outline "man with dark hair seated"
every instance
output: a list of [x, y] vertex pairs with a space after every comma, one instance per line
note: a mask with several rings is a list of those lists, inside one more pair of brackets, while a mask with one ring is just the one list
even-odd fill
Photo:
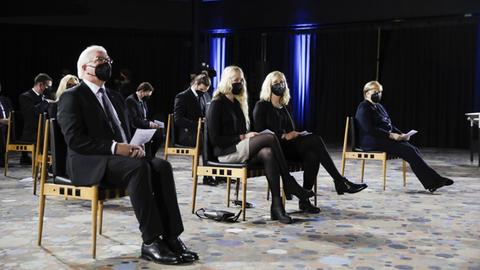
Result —
[[136, 92], [128, 96], [125, 101], [129, 114], [132, 133], [134, 133], [136, 129], [157, 129], [150, 143], [146, 144], [147, 156], [155, 157], [158, 150], [161, 146], [162, 140], [162, 135], [160, 125], [148, 119], [148, 109], [147, 102], [150, 98], [153, 92], [154, 88], [150, 83], [146, 82], [142, 82], [137, 88]]
[[198, 256], [195, 252], [188, 250], [179, 237], [184, 229], [178, 205], [175, 185], [171, 166], [169, 162], [156, 158], [145, 158], [145, 151], [139, 146], [129, 144], [130, 138], [130, 126], [123, 99], [118, 92], [105, 89], [105, 82], [111, 77], [111, 65], [112, 61], [103, 47], [99, 46], [90, 46], [80, 54], [77, 64], [79, 78], [83, 79], [82, 83], [64, 92], [59, 101], [57, 119], [68, 146], [67, 165], [67, 172], [74, 185], [92, 185], [101, 184], [118, 187], [126, 187], [142, 234], [143, 243], [141, 249], [141, 258], [164, 264], [176, 264], [198, 260]]
[[[23, 116], [23, 132], [20, 140], [35, 143], [36, 139], [38, 124], [38, 119], [39, 115], [47, 111], [50, 102], [54, 102], [43, 94], [52, 86], [52, 79], [47, 73], [40, 73], [35, 77], [33, 88], [23, 93], [19, 97], [20, 108]], [[32, 161], [27, 152], [22, 152], [20, 163], [23, 164], [31, 164]]]
[[364, 87], [363, 92], [365, 100], [358, 105], [355, 118], [358, 122], [359, 128], [359, 144], [362, 149], [366, 151], [383, 151], [387, 153], [401, 158], [409, 163], [413, 171], [425, 188], [432, 192], [436, 191], [440, 187], [452, 185], [454, 182], [450, 179], [441, 176], [426, 163], [422, 158], [418, 149], [408, 142], [410, 136], [403, 133], [393, 125], [389, 116], [386, 110], [380, 103], [382, 95], [383, 89], [382, 85], [376, 81], [370, 81]]

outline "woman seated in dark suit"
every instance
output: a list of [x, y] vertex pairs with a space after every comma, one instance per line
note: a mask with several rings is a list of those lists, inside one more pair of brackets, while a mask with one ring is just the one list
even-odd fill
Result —
[[[365, 184], [356, 184], [349, 181], [340, 174], [334, 164], [329, 154], [321, 137], [310, 133], [301, 133], [295, 130], [295, 125], [287, 108], [290, 97], [289, 90], [285, 76], [282, 72], [274, 71], [267, 75], [262, 85], [260, 96], [260, 100], [256, 103], [253, 114], [254, 126], [255, 131], [259, 132], [268, 129], [274, 132], [280, 142], [281, 147], [288, 160], [297, 160], [303, 162], [304, 170], [304, 176], [303, 187], [308, 190], [312, 190], [318, 173], [320, 163], [333, 178], [336, 190], [339, 195], [346, 193], [355, 193], [360, 191], [368, 186]], [[308, 199], [299, 200], [299, 208], [304, 211], [311, 213], [319, 213], [320, 209], [312, 205]]]
[[303, 189], [289, 173], [288, 166], [276, 136], [269, 134], [262, 134], [255, 132], [249, 132], [248, 101], [246, 84], [242, 70], [235, 66], [228, 66], [222, 73], [218, 88], [215, 92], [207, 113], [207, 125], [209, 138], [214, 148], [213, 152], [220, 162], [232, 163], [259, 162], [264, 165], [266, 177], [269, 183], [272, 195], [271, 214], [271, 220], [278, 220], [283, 223], [293, 223], [291, 217], [286, 213], [280, 197], [280, 176], [282, 176], [284, 191], [288, 198], [294, 195], [303, 201], [314, 195], [313, 191]]
[[360, 103], [357, 109], [355, 117], [358, 123], [359, 129], [359, 144], [362, 149], [366, 151], [383, 151], [401, 158], [409, 163], [413, 171], [425, 188], [432, 192], [441, 187], [454, 184], [452, 180], [441, 176], [435, 171], [421, 158], [419, 150], [414, 146], [408, 142], [409, 136], [403, 133], [393, 125], [389, 116], [385, 109], [380, 103], [382, 95], [383, 89], [382, 85], [377, 81], [371, 81], [365, 84], [363, 91], [364, 97], [364, 101]]

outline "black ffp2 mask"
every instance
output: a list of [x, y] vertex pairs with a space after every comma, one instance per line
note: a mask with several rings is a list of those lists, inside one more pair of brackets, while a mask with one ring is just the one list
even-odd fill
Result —
[[377, 92], [377, 93], [372, 94], [371, 97], [371, 101], [375, 103], [379, 103], [381, 101], [382, 95], [382, 94]]
[[279, 84], [274, 84], [271, 86], [271, 90], [274, 95], [282, 97], [286, 89], [286, 88], [283, 84], [277, 83]]
[[241, 92], [243, 88], [243, 87], [242, 83], [233, 83], [232, 86], [232, 94], [235, 95], [239, 95]]
[[111, 64], [107, 62], [100, 64], [95, 67], [95, 76], [99, 79], [103, 81], [107, 81], [110, 79], [112, 71], [111, 71], [112, 69]]

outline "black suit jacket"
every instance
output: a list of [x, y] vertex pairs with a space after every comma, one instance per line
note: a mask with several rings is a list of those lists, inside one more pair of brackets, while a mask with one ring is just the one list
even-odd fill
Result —
[[[10, 98], [9, 98], [5, 96], [0, 96], [0, 102], [2, 105], [4, 109], [4, 119], [8, 118], [10, 113], [13, 109], [13, 107]], [[0, 117], [1, 119], [1, 114]]]
[[232, 153], [236, 151], [236, 145], [240, 140], [240, 135], [247, 133], [246, 120], [241, 109], [240, 103], [235, 98], [234, 102], [230, 101], [226, 96], [222, 95], [212, 101], [207, 112], [207, 124], [209, 139], [214, 148], [214, 155], [218, 157]]
[[[6, 143], [6, 134], [8, 126], [9, 125], [0, 124], [0, 160], [3, 161], [4, 159], [4, 155]], [[3, 107], [4, 111], [4, 119], [8, 118], [10, 113], [13, 109], [13, 107], [11, 102], [9, 98], [4, 96], [0, 96], [0, 102]], [[0, 113], [0, 117], [1, 119], [1, 115]]]
[[[200, 99], [199, 103], [197, 98], [189, 87], [188, 89], [176, 95], [174, 106], [174, 117], [176, 141], [181, 145], [194, 146], [196, 142], [196, 136], [198, 119], [205, 116], [209, 106], [211, 99], [210, 95], [208, 93], [204, 93]], [[200, 110], [203, 107], [204, 111]]]
[[[134, 129], [140, 128], [141, 129], [149, 129], [150, 127], [150, 122], [147, 118], [143, 116], [143, 109], [141, 103], [136, 94], [135, 92], [127, 97], [125, 101], [128, 111], [130, 119], [131, 128]], [[148, 115], [148, 107], [146, 103], [144, 103], [146, 111], [146, 115]]]
[[[59, 100], [58, 105], [57, 119], [68, 146], [67, 167], [67, 171], [73, 183], [77, 185], [90, 185], [99, 183], [103, 178], [105, 174], [107, 159], [112, 155], [111, 148], [114, 139], [114, 135], [102, 107], [96, 97], [88, 86], [84, 82], [64, 92]], [[130, 133], [127, 113], [123, 99], [119, 93], [106, 89], [107, 94], [118, 115], [122, 127], [128, 140], [130, 140]]]
[[256, 104], [254, 108], [253, 114], [254, 130], [258, 132], [268, 129], [274, 132], [280, 141], [282, 135], [291, 131], [295, 130], [295, 126], [292, 118], [286, 106], [281, 109], [276, 109], [270, 101], [259, 100]]
[[385, 145], [390, 141], [389, 136], [390, 132], [393, 132], [401, 134], [402, 132], [392, 124], [390, 117], [384, 107], [380, 104], [373, 104], [366, 100], [362, 101], [357, 108], [355, 117], [358, 127], [359, 142], [359, 147], [366, 151], [378, 149], [378, 147]]
[[43, 113], [47, 111], [48, 106], [49, 106], [47, 101], [43, 101], [41, 95], [38, 95], [31, 89], [19, 95], [19, 101], [20, 107], [23, 117], [24, 124], [23, 127], [23, 131], [21, 139], [25, 141], [36, 142], [36, 138], [38, 125], [38, 116]]

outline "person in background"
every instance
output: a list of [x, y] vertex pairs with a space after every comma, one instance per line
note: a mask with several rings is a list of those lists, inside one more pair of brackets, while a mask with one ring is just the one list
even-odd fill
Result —
[[[1, 95], [0, 98], [0, 167], [4, 167], [5, 163], [5, 159], [6, 143], [6, 135], [8, 127], [8, 122], [10, 113], [13, 109], [13, 107], [11, 101], [7, 96]], [[2, 91], [2, 86], [0, 81], [0, 94]]]
[[355, 117], [359, 127], [359, 145], [362, 150], [367, 151], [382, 151], [401, 158], [409, 163], [413, 171], [424, 187], [432, 193], [441, 187], [452, 185], [454, 181], [445, 177], [441, 176], [434, 170], [422, 159], [419, 149], [408, 142], [409, 136], [404, 133], [394, 126], [386, 110], [381, 103], [383, 92], [383, 86], [377, 81], [371, 81], [366, 83], [363, 89], [364, 100], [358, 105]]
[[136, 92], [128, 96], [125, 101], [129, 114], [130, 120], [130, 124], [132, 129], [132, 133], [134, 133], [136, 129], [157, 129], [150, 142], [146, 146], [147, 156], [154, 157], [161, 145], [163, 137], [161, 132], [160, 125], [151, 120], [148, 119], [149, 112], [147, 102], [150, 98], [154, 90], [153, 86], [147, 82], [142, 82], [137, 88]]
[[58, 87], [56, 92], [55, 93], [56, 98], [54, 102], [49, 103], [48, 110], [48, 117], [52, 118], [56, 118], [57, 112], [57, 103], [60, 97], [64, 92], [67, 89], [69, 89], [79, 84], [79, 80], [75, 75], [67, 74], [61, 79]]
[[[254, 126], [255, 131], [259, 132], [268, 129], [274, 132], [280, 142], [284, 154], [288, 160], [295, 160], [302, 161], [304, 170], [303, 185], [304, 189], [311, 190], [313, 187], [318, 174], [320, 163], [324, 167], [333, 179], [336, 191], [340, 195], [345, 193], [356, 193], [366, 188], [367, 184], [356, 184], [351, 182], [340, 174], [332, 160], [321, 137], [317, 135], [309, 133], [302, 133], [295, 130], [295, 124], [287, 108], [290, 97], [288, 85], [284, 73], [277, 71], [273, 71], [267, 75], [262, 85], [260, 95], [260, 99], [256, 104], [253, 112]], [[311, 213], [317, 213], [321, 210], [310, 203], [309, 199], [299, 200], [299, 209]]]
[[[39, 115], [47, 111], [49, 104], [54, 100], [47, 98], [44, 94], [45, 90], [52, 86], [52, 79], [48, 74], [40, 73], [34, 78], [34, 86], [19, 96], [19, 102], [21, 111], [23, 115], [23, 120], [24, 122], [21, 140], [32, 143], [36, 143], [36, 139], [38, 124], [38, 119]], [[20, 164], [31, 164], [32, 161], [27, 152], [22, 152], [20, 160]]]
[[313, 191], [303, 189], [289, 172], [286, 160], [276, 136], [271, 134], [262, 134], [255, 132], [249, 132], [248, 99], [246, 83], [242, 70], [236, 66], [230, 66], [225, 68], [221, 76], [218, 88], [214, 93], [213, 99], [208, 110], [206, 120], [209, 139], [213, 149], [213, 154], [220, 162], [229, 163], [257, 162], [264, 165], [266, 178], [267, 178], [272, 196], [271, 211], [271, 219], [287, 224], [293, 223], [292, 219], [286, 212], [280, 196], [280, 175], [282, 178], [284, 191], [287, 199], [294, 195], [303, 201], [315, 195]]

